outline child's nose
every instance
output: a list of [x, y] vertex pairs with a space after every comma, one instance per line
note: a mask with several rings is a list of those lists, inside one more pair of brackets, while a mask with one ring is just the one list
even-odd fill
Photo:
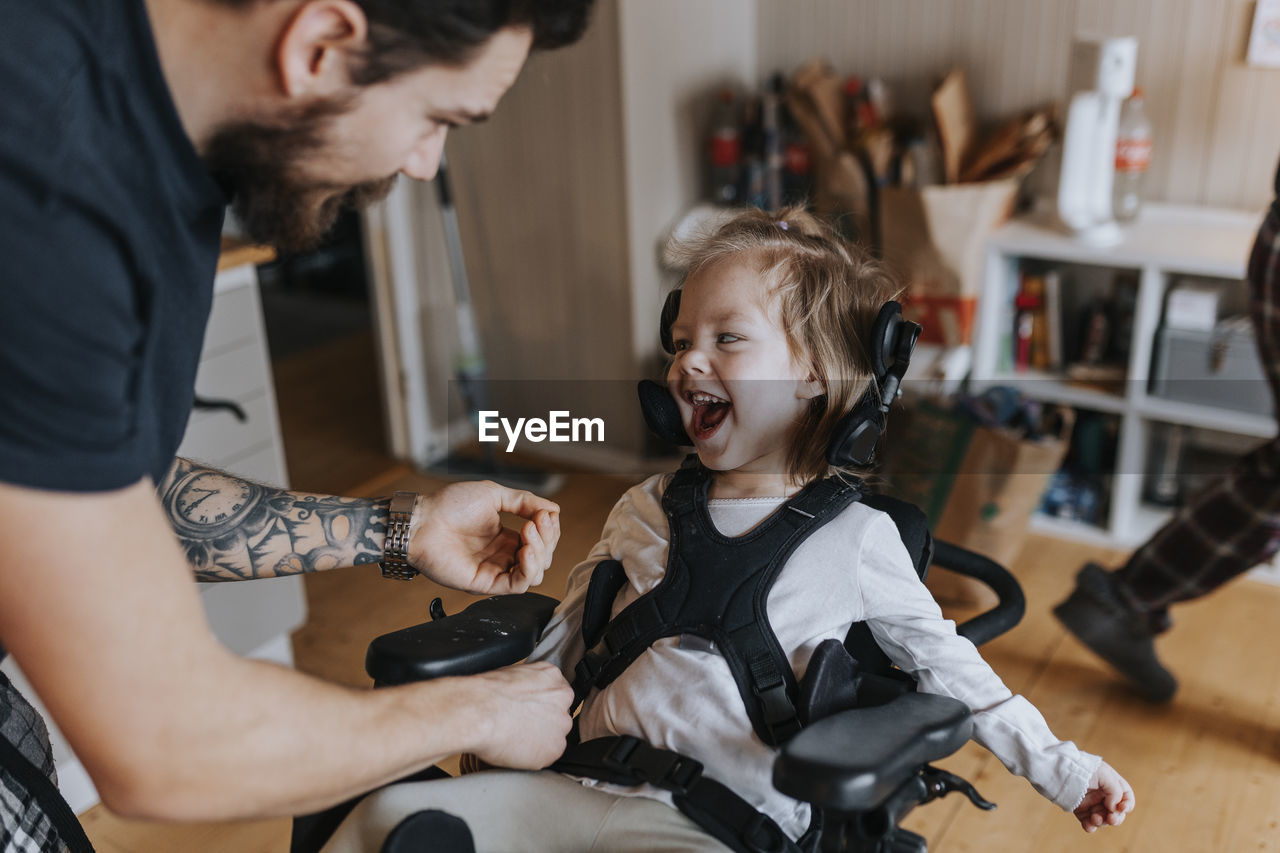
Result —
[[677, 362], [679, 369], [686, 373], [705, 373], [709, 368], [709, 361], [705, 352], [698, 347], [691, 347], [680, 353]]

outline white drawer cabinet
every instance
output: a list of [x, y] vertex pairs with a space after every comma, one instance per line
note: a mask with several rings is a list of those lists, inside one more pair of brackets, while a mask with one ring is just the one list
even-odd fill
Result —
[[[247, 417], [242, 421], [228, 408], [194, 410], [178, 455], [260, 482], [286, 488], [288, 483], [255, 269], [250, 263], [220, 271], [215, 283], [215, 295], [196, 382], [199, 398], [234, 403]], [[201, 584], [202, 597], [213, 631], [235, 653], [265, 657], [286, 664], [293, 663], [288, 634], [306, 619], [301, 577], [249, 582]]]

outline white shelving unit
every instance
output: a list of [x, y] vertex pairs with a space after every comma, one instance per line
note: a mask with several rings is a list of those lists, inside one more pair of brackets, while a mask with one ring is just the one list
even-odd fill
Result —
[[[1110, 479], [1109, 512], [1100, 525], [1036, 515], [1031, 523], [1037, 532], [1119, 548], [1139, 545], [1169, 518], [1169, 510], [1142, 502], [1142, 484], [1151, 430], [1157, 424], [1176, 424], [1238, 437], [1241, 443], [1274, 436], [1277, 426], [1274, 418], [1154, 397], [1148, 391], [1154, 348], [1167, 289], [1182, 276], [1241, 282], [1261, 213], [1166, 205], [1148, 205], [1137, 221], [1127, 227], [1121, 244], [1104, 248], [1087, 246], [1059, 228], [1048, 211], [1012, 220], [989, 237], [983, 286], [975, 334], [972, 379], [976, 388], [1010, 384], [1036, 399], [1114, 415], [1119, 423], [1115, 472]], [[1124, 271], [1136, 276], [1137, 290], [1125, 383], [1113, 392], [1071, 383], [1063, 373], [1009, 369], [1001, 348], [1008, 346], [1013, 320], [1010, 294], [1015, 291], [1020, 268], [1027, 262], [1061, 267], [1063, 304], [1070, 302], [1072, 286], [1093, 286]]]

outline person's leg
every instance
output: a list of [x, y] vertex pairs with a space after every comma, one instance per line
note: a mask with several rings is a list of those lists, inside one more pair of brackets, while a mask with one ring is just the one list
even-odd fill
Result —
[[1171, 604], [1198, 598], [1275, 555], [1280, 539], [1280, 445], [1274, 439], [1241, 458], [1228, 473], [1201, 492], [1132, 556], [1126, 565], [1114, 574], [1115, 587], [1129, 606], [1145, 615], [1152, 631], [1161, 632], [1169, 626], [1168, 608]]
[[[1167, 609], [1171, 604], [1203, 596], [1242, 573], [1272, 558], [1280, 544], [1280, 439], [1271, 440], [1240, 459], [1228, 474], [1201, 492], [1139, 550], [1115, 576], [1116, 586], [1129, 604], [1149, 616], [1154, 630], [1162, 630], [1168, 626]], [[1280, 217], [1272, 210], [1262, 224], [1249, 259], [1248, 272], [1251, 317], [1259, 356], [1275, 400], [1280, 400]]]
[[[1172, 696], [1178, 684], [1155, 656], [1153, 637], [1169, 628], [1168, 606], [1202, 596], [1274, 555], [1280, 546], [1280, 440], [1272, 439], [1238, 461], [1230, 472], [1198, 494], [1129, 559], [1125, 567], [1110, 575], [1092, 563], [1081, 571], [1074, 593], [1054, 610], [1061, 622], [1085, 644], [1132, 681], [1149, 699], [1162, 702]], [[1275, 399], [1280, 400], [1280, 217], [1272, 210], [1259, 230], [1248, 265], [1252, 318], [1259, 354]]]
[[482, 851], [575, 850], [586, 851], [613, 803], [580, 796], [580, 792], [594, 793], [579, 784], [552, 772], [494, 771], [441, 780], [388, 786], [366, 797], [352, 812], [323, 849], [323, 853], [377, 853], [390, 832], [407, 817], [424, 810], [442, 811], [463, 819], [471, 831], [476, 851]]
[[621, 796], [609, 813], [591, 849], [593, 853], [613, 853], [617, 851], [631, 851], [651, 853], [727, 853], [729, 849], [676, 809], [649, 797], [637, 796]]
[[563, 853], [605, 853], [609, 851], [724, 851], [723, 847], [675, 809], [646, 797], [618, 796], [592, 788], [554, 772], [486, 771], [452, 779], [389, 786], [370, 795], [356, 807], [323, 849], [323, 853], [377, 853], [392, 830], [412, 814], [429, 809], [461, 817], [471, 831], [476, 853], [526, 853], [533, 850]]

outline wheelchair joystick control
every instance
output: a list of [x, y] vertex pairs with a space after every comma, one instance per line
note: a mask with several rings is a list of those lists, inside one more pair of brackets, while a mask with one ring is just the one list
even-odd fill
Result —
[[446, 613], [443, 607], [442, 599], [438, 597], [434, 597], [429, 605], [429, 614], [434, 621], [446, 618]]

